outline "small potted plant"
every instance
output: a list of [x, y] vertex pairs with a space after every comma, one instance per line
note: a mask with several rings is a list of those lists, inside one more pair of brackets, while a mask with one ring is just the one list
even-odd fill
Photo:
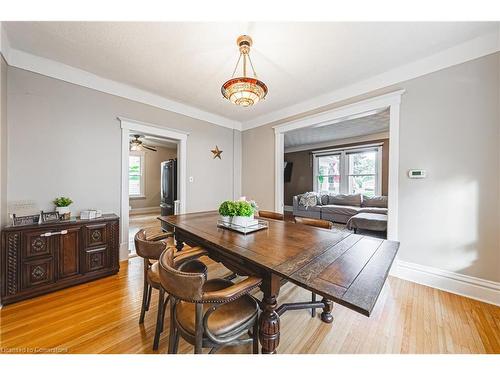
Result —
[[54, 199], [53, 203], [55, 204], [56, 208], [55, 210], [59, 213], [60, 217], [64, 220], [68, 220], [71, 216], [71, 212], [69, 207], [73, 202], [70, 198], [66, 197], [59, 197], [55, 199]]
[[221, 217], [221, 221], [222, 221], [227, 224], [230, 224], [231, 222], [232, 217], [236, 215], [235, 206], [235, 202], [231, 201], [227, 200], [229, 201], [224, 201], [219, 207], [219, 213]]
[[245, 227], [255, 224], [254, 213], [254, 209], [250, 203], [245, 201], [234, 201], [235, 207], [235, 214], [232, 220], [232, 224], [240, 226]]

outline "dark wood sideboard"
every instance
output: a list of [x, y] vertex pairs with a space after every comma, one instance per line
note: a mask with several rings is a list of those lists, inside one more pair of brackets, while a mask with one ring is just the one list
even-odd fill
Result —
[[14, 227], [10, 226], [3, 229], [1, 237], [0, 272], [0, 305], [5, 305], [74, 285], [117, 273], [119, 269], [119, 217], [113, 214], [109, 214], [97, 219], [50, 223]]

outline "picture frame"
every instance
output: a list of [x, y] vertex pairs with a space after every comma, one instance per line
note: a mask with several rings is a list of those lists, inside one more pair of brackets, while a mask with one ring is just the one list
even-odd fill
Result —
[[40, 216], [39, 214], [33, 215], [21, 216], [17, 216], [14, 214], [12, 214], [12, 222], [13, 226], [18, 226], [29, 225], [38, 224], [39, 222]]
[[46, 212], [42, 211], [41, 214], [42, 220], [40, 220], [44, 223], [51, 222], [55, 222], [60, 221], [60, 217], [59, 213], [55, 211], [51, 212]]

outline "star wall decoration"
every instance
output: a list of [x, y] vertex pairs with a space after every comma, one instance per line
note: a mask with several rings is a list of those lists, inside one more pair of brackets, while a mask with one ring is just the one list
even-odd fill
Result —
[[217, 158], [221, 159], [221, 153], [224, 151], [220, 150], [219, 149], [217, 145], [216, 145], [215, 149], [211, 150], [211, 152], [212, 152], [214, 156], [213, 155], [213, 159]]

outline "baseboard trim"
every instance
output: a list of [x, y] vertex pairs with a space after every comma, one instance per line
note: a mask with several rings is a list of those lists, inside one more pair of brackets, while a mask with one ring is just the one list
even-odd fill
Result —
[[129, 211], [129, 215], [133, 215], [149, 213], [160, 213], [160, 207], [146, 207], [144, 208], [140, 208], [130, 209]]
[[467, 297], [484, 302], [500, 306], [500, 283], [465, 275], [408, 262], [396, 260], [393, 265], [390, 274], [396, 277], [452, 293]]
[[119, 261], [121, 261], [128, 260], [129, 256], [129, 242], [123, 242], [120, 244], [119, 255]]

